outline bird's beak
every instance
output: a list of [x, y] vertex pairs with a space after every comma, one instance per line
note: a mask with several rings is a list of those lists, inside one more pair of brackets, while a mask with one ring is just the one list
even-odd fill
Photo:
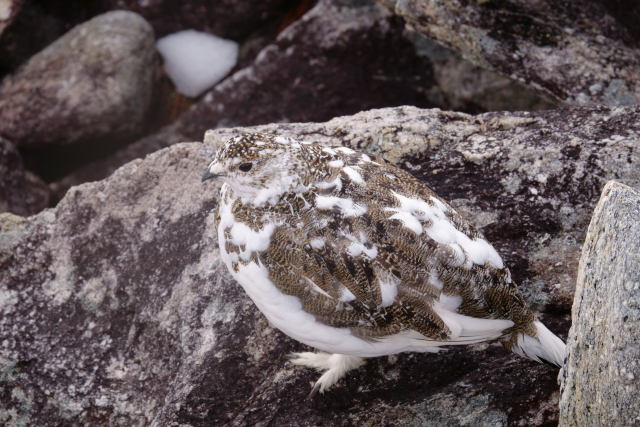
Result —
[[202, 182], [213, 178], [217, 178], [223, 175], [211, 173], [208, 169], [202, 176]]
[[202, 176], [202, 182], [203, 182], [207, 180], [224, 176], [220, 173], [218, 172], [222, 172], [221, 168], [216, 164], [213, 161], [208, 167], [204, 174]]

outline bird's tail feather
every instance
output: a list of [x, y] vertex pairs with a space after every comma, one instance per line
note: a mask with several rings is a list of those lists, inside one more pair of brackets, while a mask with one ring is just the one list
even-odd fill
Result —
[[558, 366], [563, 366], [566, 353], [566, 347], [565, 343], [548, 329], [539, 321], [534, 321], [534, 326], [536, 330], [536, 337], [521, 333], [518, 334], [516, 343], [512, 346], [512, 351], [517, 354], [539, 362], [543, 359]]

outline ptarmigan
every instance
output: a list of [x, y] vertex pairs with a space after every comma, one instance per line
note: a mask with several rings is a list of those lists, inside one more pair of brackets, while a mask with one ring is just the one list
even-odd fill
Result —
[[380, 160], [344, 147], [326, 147], [274, 135], [254, 133], [232, 138], [219, 148], [203, 177], [223, 179], [216, 217], [221, 256], [230, 272], [272, 324], [289, 336], [322, 352], [295, 353], [291, 362], [324, 371], [311, 392], [327, 390], [349, 371], [362, 365], [364, 358], [407, 352], [437, 352], [440, 346], [468, 344], [499, 340], [509, 350], [537, 361], [543, 360], [562, 366], [566, 345], [540, 322], [526, 305], [501, 258], [495, 250], [472, 225], [427, 186], [408, 173]]

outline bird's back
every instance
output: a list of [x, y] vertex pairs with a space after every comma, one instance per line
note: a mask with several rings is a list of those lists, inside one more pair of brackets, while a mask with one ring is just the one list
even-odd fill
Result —
[[[365, 342], [383, 342], [405, 337], [421, 340], [425, 347], [453, 344], [463, 344], [500, 339], [509, 348], [533, 358], [541, 351], [522, 349], [532, 347], [523, 337], [537, 337], [542, 332], [496, 251], [471, 224], [427, 186], [409, 174], [382, 161], [345, 148], [308, 147], [306, 155], [314, 161], [313, 173], [305, 177], [303, 190], [286, 194], [275, 204], [254, 205], [242, 202], [230, 192], [226, 197], [227, 215], [262, 237], [268, 234], [268, 243], [262, 248], [251, 251], [236, 239], [230, 222], [219, 230], [226, 253], [236, 254], [230, 268], [237, 272], [250, 263], [263, 266], [273, 286], [284, 295], [298, 298], [303, 313], [311, 314], [316, 322], [329, 327], [349, 331], [351, 335]], [[297, 325], [284, 325], [280, 329], [293, 328]]]

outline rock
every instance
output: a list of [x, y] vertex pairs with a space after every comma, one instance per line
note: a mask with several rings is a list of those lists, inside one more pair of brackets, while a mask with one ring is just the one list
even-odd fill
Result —
[[[105, 0], [85, 2], [70, 2], [66, 0], [29, 1], [19, 0], [1, 0], [24, 4], [11, 25], [0, 39], [0, 75], [12, 72], [34, 54], [44, 48], [72, 27], [110, 10], [127, 10], [139, 13], [149, 21], [158, 37], [174, 32], [187, 29], [196, 29], [251, 44], [265, 44], [271, 41], [279, 31], [295, 19], [311, 4], [311, 0], [264, 0], [259, 2], [244, 0], [219, 0], [214, 2], [203, 0], [192, 0], [187, 2], [154, 0]], [[39, 31], [32, 31], [37, 27]], [[251, 52], [246, 52], [252, 57]]]
[[640, 21], [640, 3], [634, 0], [598, 0], [607, 10], [610, 15], [615, 18], [618, 23], [630, 34], [623, 39], [629, 44], [640, 45], [640, 27], [638, 24]]
[[50, 198], [50, 192], [46, 184], [36, 176], [24, 169], [22, 159], [20, 155], [13, 145], [7, 140], [0, 136], [0, 212], [10, 212], [19, 215], [29, 216], [39, 212], [49, 206]]
[[[33, 425], [92, 424], [218, 425], [289, 424], [482, 425], [552, 425], [558, 418], [556, 370], [509, 354], [497, 345], [456, 348], [442, 354], [410, 354], [374, 359], [320, 399], [305, 399], [316, 373], [287, 364], [287, 352], [305, 348], [272, 328], [220, 265], [212, 214], [218, 188], [200, 183], [200, 175], [217, 143], [248, 128], [209, 131], [205, 143], [178, 144], [121, 167], [109, 179], [72, 188], [57, 206], [25, 220], [8, 214], [0, 215], [0, 391], [0, 423]], [[568, 305], [555, 289], [556, 279], [569, 299], [575, 274], [571, 265], [604, 179], [614, 175], [631, 186], [640, 184], [639, 157], [640, 107], [579, 109], [536, 113], [494, 113], [475, 116], [407, 107], [368, 111], [322, 123], [266, 125], [256, 128], [323, 143], [338, 143], [381, 155], [416, 174], [468, 213], [494, 243], [533, 302], [546, 312], [542, 320], [562, 336], [568, 327]]]
[[[602, 104], [614, 106], [633, 105], [640, 101], [640, 44], [628, 42], [634, 39], [626, 25], [620, 24], [606, 11], [614, 9], [614, 16], [626, 16], [624, 21], [634, 28], [633, 34], [637, 35], [637, 23], [628, 12], [633, 10], [638, 15], [637, 2], [622, 0], [615, 5], [604, 6], [604, 1], [585, 2], [574, 0], [560, 4], [556, 2], [517, 0], [506, 1], [492, 0], [472, 2], [461, 0], [378, 0], [403, 18], [418, 31], [461, 53], [463, 57], [482, 67], [495, 70], [533, 87], [564, 103], [575, 105], [590, 104]], [[629, 7], [620, 8], [620, 3], [628, 3]]]
[[78, 142], [99, 141], [107, 139], [130, 138], [138, 134], [145, 127], [143, 122], [151, 100], [155, 54], [153, 30], [141, 17], [133, 13], [120, 11], [104, 14], [76, 27], [32, 58], [15, 74], [4, 79], [0, 88], [0, 133], [22, 147], [52, 144], [68, 144]]
[[568, 356], [562, 380], [562, 394], [560, 404], [560, 426], [606, 425], [620, 425], [631, 426], [640, 424], [640, 382], [640, 295], [640, 192], [612, 180], [605, 187], [590, 224], [580, 260], [575, 298], [572, 310], [573, 321], [568, 340]]
[[285, 13], [294, 7], [294, 2], [290, 0], [266, 0], [257, 2], [244, 0], [221, 0], [214, 2], [203, 0], [198, 0], [186, 2], [153, 0], [141, 2], [137, 0], [108, 0], [109, 8], [114, 9], [127, 9], [138, 13], [145, 17], [152, 25], [158, 37], [185, 29], [194, 29], [211, 33], [222, 37], [240, 40], [250, 35], [258, 29], [282, 18]]
[[93, 163], [75, 172], [57, 185], [63, 193], [71, 185], [103, 178], [123, 164], [181, 140], [199, 139], [205, 130], [217, 127], [242, 126], [274, 122], [294, 122], [323, 121], [339, 115], [350, 114], [376, 107], [411, 105], [422, 107], [437, 106], [446, 109], [462, 109], [475, 112], [491, 109], [545, 109], [553, 105], [533, 93], [494, 73], [472, 66], [452, 52], [420, 36], [403, 31], [403, 23], [372, 1], [322, 0], [302, 18], [283, 31], [275, 42], [262, 50], [253, 63], [222, 82], [169, 126], [122, 149], [114, 155]]
[[560, 105], [537, 91], [511, 79], [504, 77], [493, 71], [476, 66], [460, 57], [458, 54], [415, 31], [405, 29], [405, 35], [413, 42], [417, 54], [429, 60], [433, 67], [433, 77], [436, 89], [431, 92], [437, 107], [447, 110], [460, 111], [471, 113], [480, 113], [490, 111], [536, 111], [556, 108]]
[[0, 0], [0, 38], [4, 31], [13, 21], [18, 13], [24, 2], [24, 0]]
[[24, 1], [13, 21], [5, 30], [0, 38], [0, 76], [12, 73], [32, 56], [43, 49], [73, 27], [105, 11], [98, 3], [102, 2], [71, 2], [64, 0], [47, 0], [46, 2], [38, 1]]

